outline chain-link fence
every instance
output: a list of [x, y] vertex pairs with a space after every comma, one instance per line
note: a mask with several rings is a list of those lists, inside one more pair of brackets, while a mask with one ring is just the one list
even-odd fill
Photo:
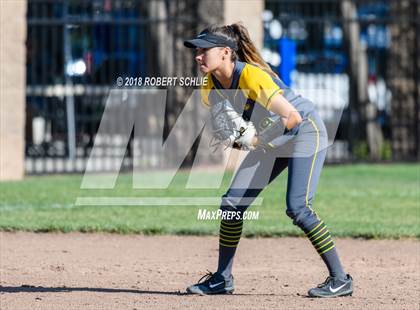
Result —
[[[266, 0], [264, 15], [260, 17], [265, 29], [263, 56], [287, 84], [302, 92], [313, 89], [321, 90], [318, 94], [308, 95], [316, 104], [327, 125], [344, 107], [334, 144], [329, 150], [327, 161], [337, 163], [362, 160], [416, 159], [419, 153], [419, 82], [418, 78], [419, 6], [416, 1], [402, 1]], [[193, 58], [182, 47], [182, 39], [196, 33], [202, 26], [198, 1], [179, 0], [175, 1], [153, 0], [28, 0], [27, 21], [27, 72], [26, 169], [28, 173], [83, 172], [92, 148], [110, 89], [115, 86], [117, 77], [174, 76], [182, 74], [196, 75]], [[103, 150], [111, 160], [115, 154], [125, 153], [122, 169], [132, 169], [132, 147], [114, 139]], [[168, 113], [177, 116], [190, 92], [174, 88], [168, 92]], [[339, 102], [333, 97], [323, 95], [322, 90], [332, 91], [340, 98]], [[222, 1], [215, 1], [212, 6], [221, 5]]]
[[[309, 89], [329, 90], [336, 92], [343, 101], [345, 107], [334, 144], [328, 154], [329, 161], [345, 161], [372, 160], [376, 161], [403, 160], [418, 160], [420, 139], [419, 115], [419, 43], [420, 7], [418, 1], [412, 0], [395, 1], [321, 0], [266, 0], [266, 10], [264, 14], [265, 46], [263, 53], [267, 61], [277, 69], [283, 79], [293, 87], [304, 90]], [[312, 97], [322, 114], [326, 115], [336, 108], [337, 102], [326, 96]]]
[[[27, 14], [27, 92], [26, 149], [26, 169], [28, 173], [80, 172], [84, 171], [87, 159], [91, 151], [110, 89], [116, 86], [118, 77], [142, 78], [148, 76], [176, 75], [178, 67], [185, 73], [192, 72], [193, 58], [180, 57], [175, 37], [183, 38], [176, 32], [181, 32], [190, 35], [196, 31], [196, 18], [191, 12], [195, 9], [183, 6], [185, 1], [93, 0], [29, 0]], [[126, 153], [121, 169], [130, 168], [132, 164], [131, 143], [127, 146], [117, 138], [104, 147], [103, 151], [112, 162], [113, 154]], [[168, 91], [168, 102], [177, 101], [175, 91]], [[124, 126], [124, 118], [120, 122]]]

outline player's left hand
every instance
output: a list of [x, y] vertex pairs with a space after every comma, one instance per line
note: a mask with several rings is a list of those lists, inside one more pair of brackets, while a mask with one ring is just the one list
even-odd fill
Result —
[[255, 150], [255, 146], [257, 142], [256, 131], [255, 127], [252, 122], [248, 122], [244, 121], [243, 125], [238, 129], [239, 133], [238, 139], [237, 137], [234, 142], [233, 147], [236, 148], [243, 150]]
[[225, 146], [243, 150], [254, 150], [256, 140], [257, 132], [254, 125], [251, 121], [246, 120], [236, 111], [228, 100], [224, 100], [212, 105], [210, 110], [213, 129], [214, 138], [220, 142], [218, 143], [212, 143], [211, 146], [216, 146], [221, 144]]

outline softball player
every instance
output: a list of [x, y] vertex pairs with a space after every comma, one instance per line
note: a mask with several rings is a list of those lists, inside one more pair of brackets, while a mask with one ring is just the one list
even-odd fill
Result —
[[[286, 201], [286, 214], [292, 219], [294, 224], [302, 229], [328, 268], [329, 274], [325, 282], [308, 291], [310, 297], [333, 297], [351, 295], [353, 291], [352, 277], [344, 272], [332, 237], [324, 222], [319, 218], [312, 208], [312, 204], [326, 154], [327, 134], [324, 124], [317, 113], [312, 102], [296, 94], [284, 84], [263, 60], [250, 38], [247, 29], [240, 23], [223, 26], [211, 26], [202, 31], [196, 38], [185, 41], [184, 45], [189, 48], [195, 48], [197, 53], [195, 58], [201, 72], [207, 75], [209, 82], [201, 91], [203, 103], [209, 107], [220, 100], [228, 100], [244, 119], [251, 121], [259, 132], [280, 118], [286, 129], [268, 142], [258, 135], [247, 141], [240, 141], [249, 149], [256, 149], [248, 153], [238, 169], [228, 190], [222, 197], [221, 210], [226, 211], [244, 212], [259, 193], [287, 167], [288, 177]], [[219, 258], [217, 271], [206, 275], [195, 284], [187, 288], [187, 292], [197, 294], [215, 294], [232, 293], [234, 289], [232, 269], [234, 255], [242, 233], [243, 220], [222, 220], [220, 225], [219, 244]]]

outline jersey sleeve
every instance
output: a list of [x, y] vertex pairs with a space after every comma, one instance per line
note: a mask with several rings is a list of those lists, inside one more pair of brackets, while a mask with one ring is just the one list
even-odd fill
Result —
[[241, 75], [239, 85], [243, 91], [248, 92], [247, 96], [252, 100], [260, 104], [267, 109], [269, 109], [271, 98], [278, 93], [283, 95], [283, 90], [276, 83], [270, 75], [259, 67], [248, 64], [247, 63]]
[[201, 100], [202, 104], [206, 107], [208, 108], [210, 107], [209, 98], [211, 90], [213, 87], [212, 80], [210, 74], [206, 74], [207, 79], [207, 83], [201, 86], [200, 90]]

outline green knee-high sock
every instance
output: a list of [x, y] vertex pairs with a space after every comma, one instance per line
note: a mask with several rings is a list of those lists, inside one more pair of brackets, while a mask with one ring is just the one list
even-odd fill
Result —
[[323, 260], [327, 267], [329, 271], [330, 277], [337, 277], [341, 279], [345, 279], [346, 275], [343, 269], [337, 252], [335, 246], [334, 242], [329, 231], [323, 221], [320, 221], [314, 225], [306, 234], [309, 239], [316, 250]]
[[237, 246], [241, 237], [242, 230], [243, 224], [243, 219], [239, 220], [222, 220], [220, 225], [219, 242], [219, 251], [218, 272], [226, 279], [230, 278], [232, 270], [233, 263], [233, 259], [236, 251]]

